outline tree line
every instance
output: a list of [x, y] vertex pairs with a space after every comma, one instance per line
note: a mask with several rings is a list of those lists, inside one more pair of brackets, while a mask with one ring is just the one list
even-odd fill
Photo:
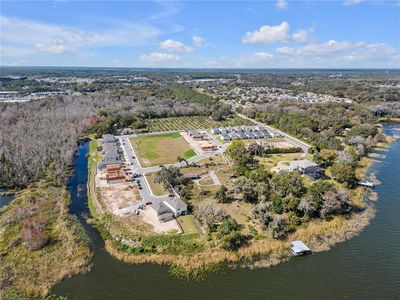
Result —
[[77, 94], [51, 97], [47, 99], [23, 103], [0, 103], [0, 187], [24, 187], [31, 183], [43, 178], [50, 180], [57, 184], [62, 184], [68, 175], [68, 171], [79, 138], [86, 134], [93, 133], [99, 136], [105, 133], [114, 133], [120, 128], [128, 127], [135, 128], [145, 128], [147, 119], [175, 116], [181, 116], [202, 115], [209, 116], [218, 109], [228, 111], [228, 109], [216, 103], [211, 103], [200, 94], [185, 87], [156, 87], [150, 85], [146, 87], [132, 87], [128, 96], [120, 95], [114, 91]]

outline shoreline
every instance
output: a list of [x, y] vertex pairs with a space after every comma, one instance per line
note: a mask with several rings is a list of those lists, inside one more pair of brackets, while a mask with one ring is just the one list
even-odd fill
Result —
[[[149, 263], [169, 266], [171, 274], [179, 278], [188, 279], [199, 279], [224, 267], [232, 269], [239, 268], [268, 268], [289, 260], [292, 255], [290, 251], [290, 240], [301, 239], [316, 253], [330, 250], [335, 245], [346, 241], [356, 236], [366, 228], [374, 217], [376, 212], [374, 203], [376, 196], [372, 191], [358, 186], [353, 192], [353, 202], [356, 198], [362, 205], [359, 210], [348, 215], [336, 216], [331, 220], [314, 220], [290, 235], [284, 240], [275, 240], [267, 238], [255, 241], [235, 251], [228, 251], [220, 249], [208, 248], [200, 252], [182, 255], [168, 254], [132, 254], [118, 249], [118, 242], [104, 226], [99, 219], [95, 208], [102, 205], [90, 197], [97, 198], [95, 193], [89, 196], [89, 191], [93, 188], [88, 186], [88, 204], [95, 223], [105, 243], [105, 248], [108, 253], [115, 258], [129, 264], [138, 264]], [[386, 148], [396, 139], [387, 136], [387, 142], [376, 145], [362, 161], [357, 170], [360, 179], [367, 177], [375, 161], [370, 155], [372, 150]]]
[[[5, 223], [7, 227], [0, 229], [0, 236], [3, 229], [14, 235], [2, 241], [2, 252], [0, 256], [0, 295], [10, 289], [16, 289], [25, 294], [41, 297], [48, 296], [51, 292], [52, 287], [65, 279], [77, 274], [88, 273], [91, 268], [92, 252], [89, 238], [76, 216], [69, 213], [68, 208], [71, 202], [70, 194], [65, 187], [57, 187], [41, 182], [34, 186], [19, 191], [14, 200], [0, 209], [1, 221]], [[40, 217], [47, 223], [46, 232], [49, 242], [41, 248], [30, 250], [27, 243], [20, 237], [21, 229], [18, 222], [13, 221], [20, 207], [31, 207], [37, 205], [36, 211], [40, 211]], [[31, 202], [35, 198], [40, 198], [42, 202]], [[35, 213], [30, 219], [38, 217]], [[28, 259], [28, 265], [22, 258]], [[57, 209], [52, 209], [53, 205]]]

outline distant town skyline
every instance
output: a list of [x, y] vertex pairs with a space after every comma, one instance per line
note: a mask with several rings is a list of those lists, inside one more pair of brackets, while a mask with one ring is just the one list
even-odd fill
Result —
[[103, 1], [79, 1], [58, 0], [54, 1], [2, 1], [0, 20], [0, 66], [76, 66], [99, 67], [165, 67], [188, 68], [400, 68], [400, 1], [366, 1], [360, 0], [328, 1], [290, 1], [286, 0], [268, 1], [124, 1], [111, 2]]

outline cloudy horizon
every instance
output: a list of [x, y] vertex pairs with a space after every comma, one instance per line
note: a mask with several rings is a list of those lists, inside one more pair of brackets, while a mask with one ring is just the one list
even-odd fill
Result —
[[326, 2], [316, 1], [293, 1], [279, 0], [264, 2], [202, 2], [130, 1], [116, 2], [111, 5], [101, 1], [3, 2], [0, 21], [1, 66], [49, 66], [116, 67], [226, 68], [400, 68], [400, 1], [371, 1], [351, 0]]

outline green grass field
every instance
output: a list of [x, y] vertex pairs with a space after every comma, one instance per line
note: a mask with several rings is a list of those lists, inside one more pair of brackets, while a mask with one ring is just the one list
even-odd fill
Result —
[[177, 219], [177, 220], [181, 226], [185, 234], [197, 234], [201, 233], [201, 230], [200, 225], [197, 220], [192, 216], [194, 215], [186, 215], [184, 216], [179, 216]]
[[195, 152], [178, 132], [154, 135], [148, 135], [131, 138], [130, 141], [134, 148], [140, 162], [143, 167], [146, 167], [163, 164], [171, 164], [177, 162], [177, 157], [180, 156], [187, 159], [196, 155]]
[[192, 116], [188, 117], [174, 117], [158, 119], [153, 119], [148, 121], [148, 127], [150, 132], [167, 131], [183, 130], [194, 129], [204, 129], [216, 127], [240, 126], [245, 125], [253, 125], [253, 123], [249, 121], [242, 118], [236, 116], [223, 121], [215, 121], [205, 116]]

